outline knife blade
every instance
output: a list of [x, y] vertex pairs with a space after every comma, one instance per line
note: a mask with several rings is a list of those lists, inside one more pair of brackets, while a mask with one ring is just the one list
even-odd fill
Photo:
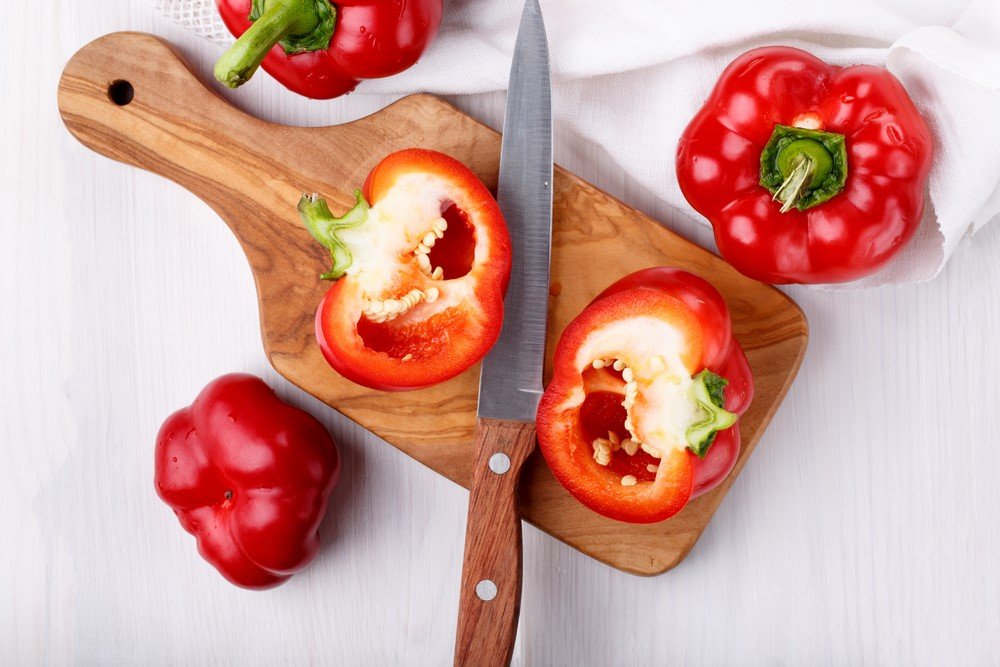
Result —
[[478, 415], [485, 418], [533, 421], [541, 394], [549, 281], [553, 174], [550, 77], [546, 34], [537, 0], [527, 0], [523, 12], [512, 62], [502, 140], [497, 199], [511, 235], [513, 262], [510, 282], [505, 300], [505, 318], [498, 341], [483, 361], [479, 392]]
[[477, 424], [455, 649], [455, 665], [508, 665], [512, 657], [520, 605], [522, 558], [520, 517], [517, 505], [517, 487], [521, 468], [535, 446], [535, 413], [541, 396], [549, 286], [553, 177], [550, 76], [547, 40], [538, 0], [526, 0], [513, 53], [501, 150], [497, 199], [511, 235], [513, 268], [505, 300], [504, 321], [500, 336], [482, 363], [477, 416]]

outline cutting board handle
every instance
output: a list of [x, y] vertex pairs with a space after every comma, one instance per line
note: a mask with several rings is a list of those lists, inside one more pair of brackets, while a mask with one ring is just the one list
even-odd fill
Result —
[[[102, 36], [79, 50], [68, 62], [59, 82], [58, 103], [65, 126], [82, 144], [112, 159], [154, 172], [177, 182], [212, 206], [238, 236], [258, 277], [273, 259], [273, 248], [288, 244], [289, 235], [300, 240], [307, 253], [318, 253], [299, 226], [295, 206], [303, 191], [319, 191], [334, 201], [350, 199], [326, 188], [319, 174], [304, 174], [300, 182], [288, 182], [286, 174], [297, 172], [291, 162], [319, 162], [303, 159], [325, 148], [309, 141], [311, 131], [305, 128], [290, 136], [286, 128], [262, 121], [239, 110], [202, 84], [172, 47], [159, 38], [143, 33], [120, 32]], [[346, 131], [347, 126], [323, 128], [324, 142], [337, 141]]]
[[110, 158], [160, 174], [189, 187], [196, 187], [202, 179], [220, 174], [219, 165], [235, 158], [231, 141], [248, 146], [251, 154], [257, 153], [245, 137], [248, 129], [265, 130], [267, 125], [238, 110], [201, 83], [171, 45], [147, 33], [119, 32], [103, 36], [82, 47], [67, 63], [59, 82], [58, 105], [66, 128], [84, 145]]
[[521, 597], [522, 567], [521, 521], [517, 500], [518, 483], [523, 465], [535, 446], [535, 424], [479, 418], [476, 431], [476, 452], [472, 476], [455, 649], [455, 666], [500, 667], [510, 663], [516, 636]]

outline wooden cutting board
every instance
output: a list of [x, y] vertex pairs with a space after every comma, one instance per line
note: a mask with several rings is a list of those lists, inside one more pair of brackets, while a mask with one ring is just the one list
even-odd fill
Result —
[[[312, 318], [327, 285], [317, 277], [330, 263], [327, 255], [300, 224], [295, 208], [302, 192], [317, 192], [328, 198], [335, 213], [353, 205], [352, 191], [383, 156], [414, 145], [442, 151], [466, 163], [492, 190], [496, 189], [500, 135], [433, 96], [411, 95], [371, 116], [338, 127], [292, 128], [267, 123], [241, 112], [202, 85], [170, 45], [148, 34], [114, 33], [86, 45], [68, 62], [59, 85], [58, 102], [66, 127], [81, 143], [110, 158], [158, 173], [182, 185], [208, 203], [234, 231], [250, 263], [257, 287], [263, 344], [273, 367], [289, 380], [421, 462], [463, 486], [469, 486], [479, 367], [438, 386], [408, 393], [381, 393], [345, 381], [326, 364], [314, 339]], [[674, 265], [705, 276], [723, 293], [732, 311], [734, 333], [746, 352], [756, 380], [756, 399], [740, 421], [743, 449], [733, 472], [721, 486], [690, 503], [677, 517], [655, 525], [631, 525], [606, 519], [578, 504], [555, 480], [537, 453], [525, 468], [520, 505], [524, 519], [586, 554], [630, 573], [653, 575], [675, 567], [689, 552], [749, 457], [798, 370], [806, 348], [808, 326], [800, 309], [780, 291], [742, 276], [720, 258], [666, 230], [661, 225], [558, 167], [555, 174], [551, 305], [545, 378], [551, 374], [551, 353], [563, 328], [604, 287], [628, 272], [655, 265]]]

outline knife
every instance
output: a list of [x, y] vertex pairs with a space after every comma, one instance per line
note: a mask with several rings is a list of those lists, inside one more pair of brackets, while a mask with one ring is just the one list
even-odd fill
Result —
[[522, 465], [535, 447], [535, 416], [542, 389], [549, 284], [552, 208], [552, 136], [549, 58], [544, 25], [538, 0], [526, 0], [515, 44], [507, 97], [501, 151], [497, 199], [512, 238], [513, 264], [505, 302], [504, 322], [497, 342], [482, 362], [478, 404], [474, 463], [471, 486], [455, 650], [455, 665], [508, 665], [512, 657], [520, 605], [522, 564], [521, 523], [517, 505], [517, 487]]

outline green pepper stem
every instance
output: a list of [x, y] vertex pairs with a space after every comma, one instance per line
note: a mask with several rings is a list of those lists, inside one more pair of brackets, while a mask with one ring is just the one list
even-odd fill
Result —
[[336, 280], [343, 276], [353, 263], [353, 256], [349, 246], [338, 236], [341, 230], [357, 227], [367, 221], [369, 206], [360, 190], [355, 190], [356, 203], [346, 214], [338, 218], [333, 215], [326, 201], [315, 195], [304, 194], [298, 203], [298, 210], [303, 224], [314, 238], [329, 250], [333, 263], [331, 269], [320, 276], [323, 280]]
[[729, 383], [726, 379], [706, 369], [694, 377], [690, 390], [692, 398], [698, 406], [703, 417], [702, 420], [690, 426], [686, 433], [689, 449], [700, 457], [704, 457], [719, 431], [729, 428], [737, 421], [738, 415], [724, 409], [724, 387]]
[[846, 183], [848, 167], [846, 139], [843, 134], [782, 125], [776, 125], [770, 139], [761, 152], [760, 161], [760, 184], [773, 194], [773, 200], [780, 202], [782, 214], [794, 208], [803, 211], [822, 204], [843, 191]]
[[794, 168], [774, 194], [772, 200], [780, 202], [782, 206], [780, 210], [784, 214], [796, 205], [805, 191], [810, 186], [815, 169], [815, 161], [803, 155], [796, 159]]
[[[251, 78], [272, 48], [281, 41], [284, 45], [287, 53], [294, 53], [328, 47], [333, 31], [334, 20], [332, 7], [327, 0], [255, 0], [250, 18], [254, 22], [217, 61], [214, 72], [215, 78], [228, 87], [236, 88], [245, 83]], [[294, 41], [294, 45], [289, 46], [288, 41]], [[257, 12], [263, 6], [263, 12]]]

